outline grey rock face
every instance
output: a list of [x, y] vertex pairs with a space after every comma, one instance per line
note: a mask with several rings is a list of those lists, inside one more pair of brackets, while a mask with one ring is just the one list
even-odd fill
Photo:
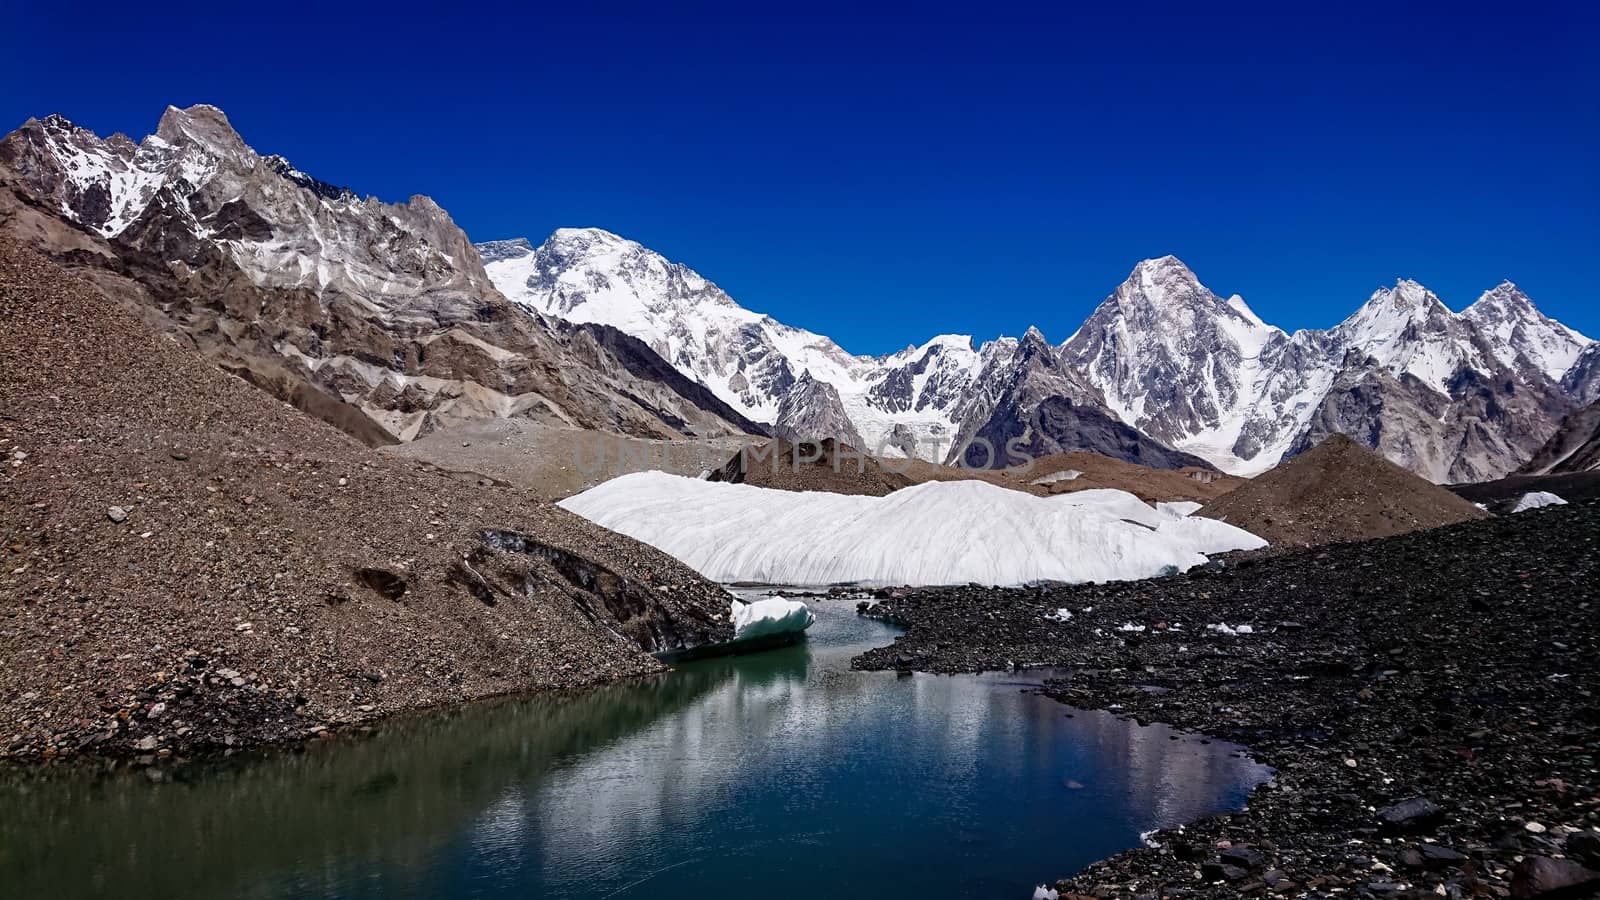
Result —
[[1003, 468], [1050, 454], [1083, 449], [1157, 468], [1176, 468], [1188, 465], [1211, 466], [1199, 457], [1177, 453], [1112, 415], [1097, 390], [1035, 329], [1030, 329], [1011, 353], [996, 357], [995, 366], [984, 371], [983, 381], [1003, 385], [991, 402], [974, 405], [948, 461], [975, 467]]
[[[455, 422], [506, 416], [648, 436], [739, 433], [752, 425], [687, 381], [653, 378], [648, 348], [554, 326], [499, 296], [466, 236], [432, 200], [419, 195], [402, 204], [387, 204], [317, 180], [278, 157], [260, 157], [234, 132], [220, 109], [168, 109], [154, 134], [137, 145], [119, 135], [104, 141], [58, 117], [30, 121], [0, 142], [0, 177], [10, 192], [99, 234], [104, 281], [151, 311], [225, 368], [374, 444], [408, 439]], [[48, 251], [64, 251], [37, 232], [24, 236]]]
[[775, 435], [795, 440], [822, 440], [830, 438], [854, 448], [877, 452], [877, 445], [866, 446], [844, 409], [838, 391], [829, 383], [815, 379], [807, 370], [783, 398], [773, 430]]
[[1600, 470], [1600, 401], [1596, 401], [1568, 416], [1550, 438], [1519, 471], [1518, 474], [1557, 474]]

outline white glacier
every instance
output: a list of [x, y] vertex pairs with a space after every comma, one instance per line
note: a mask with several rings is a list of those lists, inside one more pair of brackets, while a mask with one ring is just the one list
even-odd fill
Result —
[[687, 478], [658, 472], [640, 472], [616, 478], [558, 504], [601, 525], [653, 545], [716, 581], [808, 585], [855, 583], [870, 585], [1023, 584], [1046, 581], [1076, 582], [1139, 579], [1185, 570], [1205, 562], [1207, 553], [1264, 547], [1266, 541], [1225, 523], [1191, 519], [1149, 508], [1130, 493], [1097, 490], [1045, 498], [975, 480], [925, 483], [878, 497], [785, 491]]

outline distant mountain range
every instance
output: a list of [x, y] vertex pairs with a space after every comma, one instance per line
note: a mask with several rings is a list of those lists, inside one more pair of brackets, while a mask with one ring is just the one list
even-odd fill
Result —
[[1203, 460], [1235, 474], [1255, 474], [1339, 431], [1435, 481], [1479, 480], [1503, 475], [1527, 461], [1565, 417], [1596, 392], [1596, 343], [1542, 314], [1516, 285], [1502, 282], [1458, 315], [1418, 283], [1407, 280], [1377, 291], [1348, 319], [1331, 329], [1289, 333], [1263, 322], [1238, 295], [1224, 299], [1207, 289], [1181, 261], [1170, 256], [1142, 261], [1065, 343], [1051, 346], [1038, 331], [976, 344], [967, 336], [945, 335], [882, 357], [852, 355], [828, 338], [747, 310], [701, 275], [632, 241], [598, 229], [560, 229], [537, 247], [523, 239], [478, 244], [490, 277], [505, 296], [544, 315], [614, 326], [635, 336], [746, 416], [793, 435], [829, 434], [870, 447], [914, 447], [918, 456], [944, 462], [968, 439], [1019, 440], [1033, 453], [1084, 448], [1161, 465]]
[[980, 343], [946, 334], [882, 357], [850, 354], [831, 339], [747, 310], [699, 273], [631, 241], [598, 229], [560, 229], [537, 246], [523, 239], [472, 244], [441, 207], [421, 195], [393, 205], [317, 180], [280, 157], [257, 155], [214, 107], [168, 108], [154, 134], [137, 143], [120, 134], [103, 139], [59, 116], [30, 120], [0, 141], [0, 232], [90, 274], [113, 296], [240, 376], [372, 443], [403, 441], [461, 422], [513, 415], [551, 424], [654, 437], [738, 433], [839, 438], [857, 446], [949, 463], [972, 441], [966, 461], [1000, 466], [1026, 456], [1081, 448], [1159, 467], [1209, 464], [1234, 473], [1256, 474], [1334, 432], [1345, 433], [1435, 481], [1482, 480], [1527, 464], [1567, 416], [1600, 396], [1600, 354], [1594, 342], [1545, 316], [1510, 282], [1494, 287], [1459, 315], [1414, 281], [1377, 291], [1350, 318], [1331, 329], [1288, 333], [1262, 322], [1239, 297], [1219, 298], [1175, 257], [1143, 260], [1065, 343], [1052, 344], [1037, 330]]

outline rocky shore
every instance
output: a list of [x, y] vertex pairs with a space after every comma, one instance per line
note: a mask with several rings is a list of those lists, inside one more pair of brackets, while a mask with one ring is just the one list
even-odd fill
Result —
[[1585, 897], [1600, 893], [1600, 506], [1586, 503], [1370, 541], [1309, 549], [1267, 558], [1217, 562], [1189, 574], [1142, 582], [1011, 590], [968, 588], [888, 593], [866, 612], [910, 626], [895, 644], [859, 656], [856, 668], [956, 672], [1034, 666], [1067, 667], [1072, 676], [1047, 682], [1046, 693], [1072, 707], [1110, 710], [1144, 721], [1161, 721], [1247, 745], [1277, 776], [1253, 793], [1248, 809], [1151, 835], [1151, 845], [1101, 862], [1056, 884], [1061, 896], [1226, 897], [1269, 895], [1385, 897]]

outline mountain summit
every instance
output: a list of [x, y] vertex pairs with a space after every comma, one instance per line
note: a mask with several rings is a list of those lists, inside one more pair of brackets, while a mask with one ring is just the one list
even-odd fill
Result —
[[461, 421], [508, 416], [655, 437], [760, 430], [689, 379], [678, 377], [637, 341], [608, 329], [545, 321], [499, 296], [465, 234], [435, 202], [422, 195], [391, 204], [319, 181], [280, 157], [257, 155], [216, 107], [167, 108], [154, 133], [137, 143], [119, 134], [105, 140], [59, 116], [30, 120], [0, 142], [0, 223], [10, 237], [96, 271], [93, 276], [232, 372], [371, 443], [403, 441]]
[[1497, 286], [1463, 314], [1456, 314], [1421, 284], [1408, 278], [1376, 291], [1350, 317], [1331, 329], [1287, 333], [1263, 321], [1240, 296], [1218, 296], [1175, 255], [1143, 259], [1064, 344], [1052, 348], [1037, 329], [973, 347], [968, 338], [945, 335], [885, 357], [854, 356], [829, 339], [745, 309], [700, 274], [622, 237], [596, 229], [560, 229], [538, 247], [523, 239], [478, 244], [491, 277], [505, 295], [547, 315], [614, 326], [636, 336], [748, 417], [795, 436], [834, 435], [889, 452], [912, 441], [923, 458], [950, 462], [965, 439], [1025, 438], [1038, 453], [1074, 447], [1068, 429], [1108, 435], [1088, 448], [1130, 459], [1138, 442], [1101, 427], [1104, 421], [1132, 427], [1151, 447], [1136, 451], [1159, 465], [1206, 461], [1233, 473], [1254, 475], [1331, 433], [1349, 433], [1436, 482], [1490, 477], [1512, 470], [1531, 454], [1572, 407], [1578, 388], [1562, 388], [1563, 379], [1590, 390], [1594, 374], [1572, 374], [1587, 346], [1588, 339], [1545, 317], [1512, 285]]

